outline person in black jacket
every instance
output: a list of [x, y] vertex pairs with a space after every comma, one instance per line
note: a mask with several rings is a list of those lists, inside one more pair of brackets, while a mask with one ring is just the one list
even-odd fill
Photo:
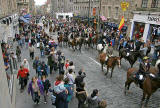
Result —
[[81, 88], [82, 88], [81, 85], [81, 84], [86, 76], [85, 71], [84, 73], [82, 68], [78, 73], [79, 74], [75, 79], [76, 89]]
[[46, 104], [47, 103], [47, 99], [48, 91], [51, 86], [50, 82], [47, 78], [46, 80], [46, 76], [43, 75], [41, 78], [44, 88], [44, 103]]

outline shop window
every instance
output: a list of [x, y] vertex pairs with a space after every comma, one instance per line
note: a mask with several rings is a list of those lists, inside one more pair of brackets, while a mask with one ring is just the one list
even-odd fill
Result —
[[158, 1], [160, 0], [152, 0], [151, 8], [158, 8]]
[[147, 8], [148, 0], [142, 0], [142, 4], [141, 7], [143, 8]]
[[143, 36], [144, 29], [145, 25], [144, 23], [136, 22], [135, 22], [133, 35], [133, 39], [137, 39], [135, 40], [142, 38]]

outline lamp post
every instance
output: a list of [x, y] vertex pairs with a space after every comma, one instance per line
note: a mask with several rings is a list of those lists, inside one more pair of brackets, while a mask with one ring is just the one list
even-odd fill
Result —
[[98, 27], [97, 25], [98, 29], [97, 27], [99, 33], [100, 31], [100, 21], [101, 9], [101, 4], [102, 0], [99, 0], [99, 9], [98, 22]]
[[90, 27], [90, 6], [91, 8], [90, 1], [92, 0], [89, 0], [88, 8], [89, 6], [88, 13], [88, 24]]

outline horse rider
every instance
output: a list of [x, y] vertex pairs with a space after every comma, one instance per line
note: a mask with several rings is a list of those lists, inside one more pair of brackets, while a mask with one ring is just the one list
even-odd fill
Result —
[[106, 64], [107, 64], [109, 57], [112, 57], [113, 55], [113, 48], [111, 44], [110, 45], [109, 43], [108, 48], [106, 51], [106, 55], [107, 55], [105, 60]]
[[149, 57], [145, 56], [143, 59], [143, 62], [140, 63], [138, 72], [137, 72], [135, 77], [136, 77], [137, 82], [140, 86], [141, 88], [142, 84], [143, 80], [144, 82], [144, 76], [145, 78], [146, 74], [148, 74], [150, 68]]
[[133, 52], [135, 48], [135, 46], [133, 40], [131, 40], [129, 44], [128, 44], [126, 48], [127, 50], [127, 56], [126, 54], [127, 58], [130, 54], [130, 52]]
[[155, 66], [158, 70], [158, 75], [160, 78], [160, 56], [159, 56], [157, 61], [156, 62]]

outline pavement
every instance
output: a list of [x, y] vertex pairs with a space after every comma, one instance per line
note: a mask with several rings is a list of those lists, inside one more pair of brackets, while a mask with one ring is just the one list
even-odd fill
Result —
[[[124, 92], [124, 85], [126, 80], [126, 76], [127, 70], [130, 66], [128, 62], [123, 59], [121, 68], [115, 67], [112, 79], [110, 79], [110, 73], [106, 76], [104, 76], [106, 69], [103, 73], [101, 70], [101, 66], [97, 59], [96, 59], [98, 54], [96, 50], [94, 49], [87, 49], [83, 47], [81, 54], [79, 51], [75, 51], [75, 53], [72, 49], [65, 47], [61, 47], [57, 48], [59, 49], [65, 54], [66, 58], [73, 61], [76, 68], [76, 75], [80, 69], [84, 67], [87, 77], [85, 78], [86, 88], [89, 96], [92, 92], [94, 88], [99, 90], [99, 98], [101, 99], [105, 99], [107, 102], [107, 108], [140, 108], [140, 103], [142, 96], [142, 90], [137, 87], [133, 84], [131, 85], [130, 89], [131, 93], [128, 93], [125, 97]], [[38, 105], [34, 105], [34, 104], [30, 95], [28, 95], [27, 90], [27, 89], [22, 93], [20, 93], [20, 87], [17, 81], [17, 89], [16, 104], [16, 108], [53, 108], [55, 107], [51, 105], [50, 96], [48, 99], [48, 103], [46, 104], [43, 103], [43, 96], [41, 99], [41, 103]], [[149, 103], [148, 108], [156, 108], [160, 107], [160, 92], [158, 91], [151, 96]], [[22, 50], [22, 59], [26, 58], [27, 59], [29, 60], [31, 71], [30, 78], [35, 75], [35, 70], [33, 70], [32, 65], [33, 61], [29, 59], [29, 53], [28, 49], [24, 48]], [[77, 99], [73, 98], [69, 105], [69, 108], [77, 108], [78, 106]], [[52, 86], [56, 76], [58, 75], [58, 71], [48, 77], [51, 82]], [[40, 56], [40, 52], [39, 49], [36, 49], [35, 56]], [[57, 34], [52, 34], [52, 36], [56, 39]], [[41, 58], [41, 60], [47, 61], [46, 56], [45, 58]], [[136, 66], [137, 68], [138, 64], [137, 62], [134, 67]], [[117, 55], [117, 53], [115, 50], [115, 55]], [[45, 30], [48, 32], [48, 29]]]

